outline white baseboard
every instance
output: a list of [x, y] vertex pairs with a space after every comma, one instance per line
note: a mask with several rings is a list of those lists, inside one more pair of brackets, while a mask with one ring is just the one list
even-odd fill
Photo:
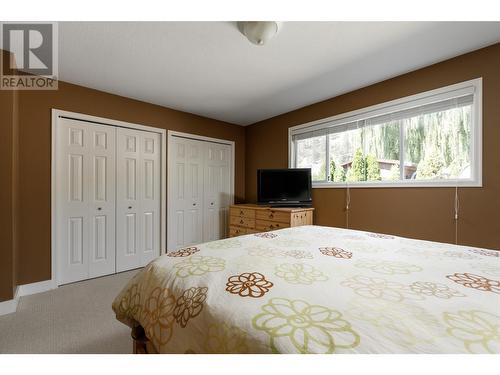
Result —
[[19, 290], [20, 289], [16, 288], [13, 299], [1, 302], [0, 303], [0, 316], [10, 314], [16, 312], [19, 298], [18, 292]]
[[27, 296], [33, 294], [40, 293], [54, 289], [58, 288], [52, 280], [47, 280], [45, 281], [22, 285], [17, 287], [16, 288], [13, 299], [1, 302], [0, 303], [0, 316], [16, 312], [20, 297], [23, 296]]
[[18, 293], [19, 297], [24, 296], [40, 293], [51, 290], [56, 288], [52, 280], [48, 280], [44, 281], [22, 285], [18, 287]]
[[1, 302], [0, 303], [0, 316], [10, 314], [16, 312], [17, 308], [18, 302], [16, 299], [13, 299]]

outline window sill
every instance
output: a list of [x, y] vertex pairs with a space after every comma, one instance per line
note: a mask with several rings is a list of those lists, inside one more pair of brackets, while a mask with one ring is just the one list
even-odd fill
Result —
[[312, 188], [339, 188], [344, 189], [348, 187], [351, 188], [416, 188], [427, 187], [436, 188], [465, 187], [482, 187], [482, 180], [471, 180], [465, 180], [457, 181], [453, 180], [429, 181], [410, 181], [404, 182], [400, 181], [368, 182], [357, 182], [343, 183], [321, 182], [312, 182]]

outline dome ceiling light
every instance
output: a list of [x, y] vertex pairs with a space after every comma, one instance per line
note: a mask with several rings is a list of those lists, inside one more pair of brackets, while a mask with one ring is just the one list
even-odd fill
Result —
[[282, 22], [270, 21], [243, 21], [238, 23], [238, 27], [241, 33], [246, 36], [249, 41], [254, 44], [261, 46], [265, 44], [275, 36], [280, 30], [282, 26]]

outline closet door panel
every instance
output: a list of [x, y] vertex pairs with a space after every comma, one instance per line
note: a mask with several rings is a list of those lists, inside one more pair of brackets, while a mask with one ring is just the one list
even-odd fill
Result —
[[116, 240], [117, 244], [116, 249], [116, 264], [118, 272], [140, 267], [141, 263], [141, 255], [139, 246], [142, 241], [141, 235], [142, 231], [141, 220], [138, 220], [142, 212], [141, 200], [139, 199], [141, 178], [140, 173], [141, 158], [140, 147], [141, 135], [138, 131], [122, 128], [117, 128], [117, 134], [116, 141], [117, 145], [116, 182], [116, 217], [117, 233]]
[[204, 242], [218, 240], [218, 222], [217, 218], [218, 214], [217, 209], [212, 207], [205, 207], [204, 220]]
[[187, 146], [183, 141], [183, 139], [173, 138], [168, 150], [169, 168], [169, 174], [167, 177], [167, 182], [169, 185], [169, 200], [167, 209], [168, 215], [169, 234], [167, 238], [167, 250], [174, 250], [182, 246], [186, 242], [185, 235], [187, 228], [185, 228], [186, 218], [186, 211], [185, 213], [186, 202], [188, 198], [187, 174]]
[[170, 169], [168, 179], [170, 193], [169, 208], [168, 206], [170, 228], [168, 242], [168, 250], [172, 251], [182, 247], [197, 244], [203, 241], [203, 233], [202, 229], [203, 219], [203, 155], [204, 157], [203, 143], [198, 141], [173, 136], [169, 151]]
[[112, 127], [63, 118], [58, 118], [56, 137], [56, 225], [57, 271], [59, 285], [115, 272], [115, 231], [114, 224], [115, 210], [114, 181], [115, 129]]
[[203, 239], [203, 166], [204, 147], [203, 142], [192, 140], [187, 140], [187, 154], [188, 158], [187, 163], [187, 179], [186, 183], [189, 195], [189, 199], [185, 201], [187, 213], [185, 225], [187, 229], [186, 241], [183, 246], [195, 245], [201, 243]]
[[161, 175], [160, 160], [161, 138], [159, 134], [122, 128], [118, 128], [117, 133], [117, 222], [117, 270], [122, 271], [142, 267], [159, 256], [160, 244], [160, 197]]
[[227, 237], [227, 230], [228, 210], [231, 203], [230, 190], [231, 192], [231, 183], [230, 179], [231, 173], [231, 146], [210, 142], [206, 142], [205, 151], [204, 182], [204, 241], [212, 241]]
[[88, 172], [88, 138], [87, 129], [82, 122], [65, 119], [59, 119], [56, 138], [57, 146], [56, 171], [56, 195], [58, 211], [56, 215], [57, 224], [56, 229], [58, 256], [57, 266], [58, 284], [64, 284], [88, 278], [89, 271], [88, 254], [88, 191], [86, 184]]
[[139, 247], [141, 252], [141, 266], [145, 265], [159, 256], [160, 242], [160, 191], [161, 181], [160, 156], [161, 138], [159, 134], [154, 133], [142, 132], [141, 137], [141, 171], [140, 175], [142, 179], [141, 188], [139, 192], [141, 199], [142, 242]]
[[89, 277], [96, 277], [114, 273], [115, 269], [115, 151], [116, 128], [102, 125], [93, 125], [90, 129], [90, 140], [91, 156], [90, 165], [91, 169], [89, 199]]

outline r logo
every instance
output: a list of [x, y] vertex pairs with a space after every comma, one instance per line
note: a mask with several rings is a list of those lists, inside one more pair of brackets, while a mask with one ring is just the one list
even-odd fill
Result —
[[[27, 75], [50, 76], [54, 75], [54, 52], [53, 23], [2, 23], [2, 48], [11, 52], [13, 57], [9, 64], [3, 64], [2, 75]], [[13, 72], [17, 67], [17, 73]]]

